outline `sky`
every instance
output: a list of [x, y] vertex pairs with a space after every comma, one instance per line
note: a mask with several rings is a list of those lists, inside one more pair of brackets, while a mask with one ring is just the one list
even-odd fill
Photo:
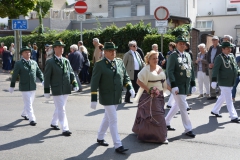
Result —
[[[0, 23], [2, 23], [7, 24], [8, 22], [8, 18], [3, 18], [5, 19], [1, 18], [0, 19]], [[75, 1], [76, 0], [67, 0], [69, 5], [73, 4]]]

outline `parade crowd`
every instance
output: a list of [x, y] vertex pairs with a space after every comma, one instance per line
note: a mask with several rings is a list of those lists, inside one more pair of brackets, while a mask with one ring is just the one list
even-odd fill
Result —
[[[240, 69], [238, 65], [240, 60], [240, 57], [236, 57], [236, 47], [232, 42], [232, 37], [228, 35], [224, 35], [222, 44], [220, 45], [218, 36], [212, 36], [212, 44], [208, 51], [204, 42], [198, 45], [199, 53], [197, 53], [196, 61], [193, 61], [193, 55], [187, 38], [183, 36], [178, 36], [174, 42], [170, 42], [168, 46], [169, 50], [165, 57], [163, 53], [159, 52], [157, 43], [151, 45], [152, 50], [144, 54], [143, 50], [137, 46], [137, 42], [133, 40], [128, 43], [129, 50], [124, 55], [122, 59], [116, 57], [116, 51], [118, 47], [112, 42], [100, 43], [98, 38], [93, 39], [94, 52], [92, 61], [94, 65], [91, 78], [88, 71], [90, 66], [89, 54], [87, 49], [81, 41], [70, 46], [70, 53], [63, 56], [65, 44], [61, 41], [56, 41], [53, 45], [45, 44], [46, 58], [46, 62], [43, 74], [37, 63], [39, 57], [36, 44], [25, 46], [21, 48], [20, 54], [22, 58], [13, 65], [14, 45], [13, 43], [8, 51], [2, 42], [0, 52], [3, 62], [3, 72], [10, 72], [14, 66], [9, 92], [13, 94], [18, 76], [19, 78], [19, 90], [22, 94], [24, 104], [24, 108], [21, 116], [33, 126], [37, 124], [33, 109], [33, 102], [35, 97], [36, 85], [36, 77], [40, 80], [44, 88], [44, 97], [48, 98], [53, 97], [55, 108], [50, 125], [52, 129], [57, 130], [61, 128], [63, 136], [70, 136], [72, 133], [69, 128], [66, 113], [66, 107], [68, 96], [72, 91], [83, 92], [82, 84], [90, 84], [91, 88], [91, 100], [90, 107], [96, 110], [98, 102], [104, 107], [105, 112], [97, 134], [97, 144], [104, 146], [110, 145], [104, 140], [108, 127], [111, 134], [114, 146], [116, 152], [122, 153], [128, 150], [122, 143], [118, 131], [117, 106], [122, 103], [122, 91], [125, 86], [126, 92], [124, 100], [125, 103], [132, 103], [131, 98], [137, 103], [137, 112], [133, 124], [132, 131], [136, 134], [138, 139], [145, 142], [150, 142], [168, 144], [167, 132], [176, 130], [171, 125], [172, 118], [180, 111], [185, 135], [194, 138], [195, 136], [191, 122], [188, 115], [188, 111], [191, 110], [187, 102], [187, 97], [197, 91], [194, 72], [197, 78], [199, 95], [197, 98], [207, 97], [208, 100], [217, 100], [210, 114], [214, 115], [216, 118], [221, 117], [220, 110], [225, 101], [230, 115], [230, 121], [239, 124], [240, 120], [234, 106], [237, 86], [239, 82]], [[170, 97], [165, 107], [170, 109], [166, 116], [164, 107], [166, 95]]]

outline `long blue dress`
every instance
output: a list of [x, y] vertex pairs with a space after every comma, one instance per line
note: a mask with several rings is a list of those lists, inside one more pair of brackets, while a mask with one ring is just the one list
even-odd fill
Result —
[[11, 55], [10, 51], [5, 50], [7, 51], [3, 51], [2, 55], [2, 59], [3, 63], [2, 69], [8, 71], [12, 70], [12, 66], [11, 63], [12, 59], [12, 55]]

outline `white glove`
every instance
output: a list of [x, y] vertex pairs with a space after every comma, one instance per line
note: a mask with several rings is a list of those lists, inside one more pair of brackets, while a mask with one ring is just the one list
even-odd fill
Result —
[[42, 85], [44, 88], [44, 81], [42, 81]]
[[97, 105], [97, 102], [91, 102], [91, 106], [90, 107], [95, 110]]
[[177, 95], [176, 92], [176, 91], [179, 92], [179, 88], [178, 87], [174, 87], [173, 89], [172, 87], [172, 93], [176, 95]]
[[49, 97], [50, 99], [50, 95], [51, 94], [48, 93], [44, 94], [44, 97], [48, 99]]
[[78, 91], [79, 89], [79, 87], [74, 87], [73, 89], [74, 91]]
[[131, 95], [131, 98], [134, 98], [135, 96], [135, 90], [134, 89], [130, 89], [129, 91]]
[[197, 91], [197, 90], [196, 86], [193, 86], [191, 90], [192, 92], [193, 93]]
[[10, 87], [9, 90], [10, 93], [13, 93], [14, 91], [14, 87]]
[[217, 83], [216, 82], [212, 82], [211, 85], [212, 88], [215, 89], [216, 89]]

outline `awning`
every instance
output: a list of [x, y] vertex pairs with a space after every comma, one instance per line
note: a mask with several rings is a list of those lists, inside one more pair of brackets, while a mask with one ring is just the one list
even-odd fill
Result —
[[240, 25], [236, 25], [234, 29], [240, 29]]

